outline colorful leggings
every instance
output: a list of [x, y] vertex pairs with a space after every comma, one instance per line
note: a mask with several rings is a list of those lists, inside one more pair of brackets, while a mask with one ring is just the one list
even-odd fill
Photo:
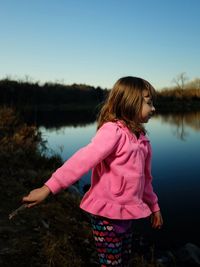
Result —
[[96, 216], [92, 216], [91, 220], [92, 222], [92, 229], [99, 258], [100, 266], [103, 267], [111, 266], [118, 267], [124, 267], [128, 266], [128, 263], [130, 259], [131, 251], [132, 235], [131, 230], [132, 220], [125, 221], [117, 220], [113, 220]]

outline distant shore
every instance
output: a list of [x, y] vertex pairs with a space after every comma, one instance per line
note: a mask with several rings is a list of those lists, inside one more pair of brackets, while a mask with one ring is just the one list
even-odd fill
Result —
[[[72, 113], [82, 112], [97, 113], [108, 94], [110, 90], [83, 84], [77, 84], [67, 85], [55, 83], [46, 83], [42, 85], [25, 81], [17, 81], [6, 79], [0, 80], [0, 106], [8, 106], [24, 112], [46, 112], [56, 111]], [[200, 88], [199, 86], [200, 82], [199, 79], [184, 85], [184, 87], [174, 87], [162, 90], [157, 92], [157, 96], [155, 104], [159, 113], [168, 112], [181, 112], [185, 110], [189, 111], [196, 110], [200, 110]]]

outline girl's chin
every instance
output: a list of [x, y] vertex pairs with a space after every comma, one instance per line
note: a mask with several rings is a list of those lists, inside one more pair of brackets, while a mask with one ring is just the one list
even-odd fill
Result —
[[147, 116], [149, 117], [146, 117], [142, 119], [141, 118], [141, 123], [147, 123], [151, 118], [151, 116]]
[[143, 123], [147, 123], [150, 119], [152, 117], [148, 117], [144, 119], [143, 122]]

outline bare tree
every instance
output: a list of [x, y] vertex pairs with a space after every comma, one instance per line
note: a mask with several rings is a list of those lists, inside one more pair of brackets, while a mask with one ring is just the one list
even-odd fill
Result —
[[183, 72], [179, 74], [171, 81], [174, 83], [175, 83], [177, 88], [183, 90], [185, 87], [186, 81], [188, 81], [188, 78], [185, 72]]

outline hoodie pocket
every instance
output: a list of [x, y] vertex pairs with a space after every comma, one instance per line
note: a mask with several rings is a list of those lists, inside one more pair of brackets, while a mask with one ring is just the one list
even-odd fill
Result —
[[114, 176], [116, 177], [111, 177], [113, 178], [109, 180], [110, 184], [109, 186], [110, 188], [111, 193], [116, 196], [121, 196], [124, 192], [126, 184], [126, 182], [124, 176]]

